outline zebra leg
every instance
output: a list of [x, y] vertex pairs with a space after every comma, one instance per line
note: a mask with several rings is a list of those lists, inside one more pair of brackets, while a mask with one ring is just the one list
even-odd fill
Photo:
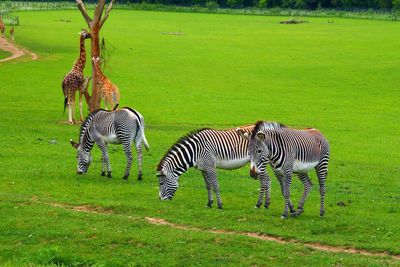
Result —
[[223, 205], [221, 196], [220, 195], [220, 191], [218, 182], [217, 177], [217, 175], [215, 167], [211, 167], [207, 173], [207, 175], [216, 195], [218, 206], [219, 209], [222, 209]]
[[288, 216], [288, 209], [290, 209], [290, 212], [293, 213], [296, 211], [293, 208], [293, 206], [290, 199], [290, 190], [292, 179], [292, 171], [287, 169], [284, 178], [284, 189], [285, 207], [284, 212], [281, 217], [282, 218], [287, 218]]
[[260, 186], [259, 197], [257, 202], [255, 206], [255, 208], [260, 208], [262, 204], [263, 200], [264, 193], [265, 189], [266, 180], [264, 175], [260, 172], [259, 175]]
[[[109, 160], [108, 152], [106, 143], [103, 142], [103, 141], [100, 141], [96, 142], [98, 146], [102, 152], [102, 160], [103, 164], [107, 167], [107, 177], [112, 178], [111, 169], [110, 163]], [[103, 177], [103, 174], [104, 170], [103, 169], [101, 174]]]
[[142, 160], [143, 156], [142, 152], [142, 148], [141, 141], [136, 147], [137, 154], [138, 168], [138, 175], [137, 179], [140, 180], [142, 180]]
[[325, 182], [327, 175], [327, 162], [322, 162], [316, 166], [316, 171], [318, 178], [319, 182], [320, 200], [320, 216], [323, 217], [325, 213], [324, 205], [325, 191]]
[[104, 162], [104, 158], [102, 154], [101, 159], [102, 163], [102, 167], [101, 176], [105, 176], [106, 174], [105, 175], [106, 169], [106, 163]]
[[127, 143], [123, 143], [123, 149], [125, 153], [127, 160], [127, 164], [125, 174], [124, 173], [123, 179], [127, 180], [129, 176], [132, 163], [133, 158], [131, 149], [131, 145], [130, 142], [125, 142]]
[[[280, 173], [274, 170], [274, 172], [278, 181], [280, 184], [282, 196], [285, 197], [284, 192], [285, 185], [284, 180], [284, 176]], [[288, 207], [290, 208], [291, 212], [295, 212], [294, 207], [294, 206], [289, 198], [289, 205]]]
[[299, 173], [298, 176], [300, 180], [303, 184], [304, 185], [304, 189], [302, 197], [300, 201], [299, 200], [298, 208], [296, 212], [291, 215], [293, 216], [297, 216], [303, 213], [304, 211], [303, 206], [304, 208], [304, 204], [311, 190], [312, 186], [312, 184], [307, 174], [308, 173]]
[[259, 177], [260, 183], [260, 189], [259, 198], [256, 205], [256, 208], [260, 208], [261, 204], [262, 206], [263, 195], [265, 195], [265, 202], [264, 206], [267, 210], [269, 208], [270, 200], [270, 189], [271, 183], [270, 178], [265, 169], [264, 171], [260, 171]]
[[211, 188], [211, 183], [207, 175], [207, 173], [206, 171], [202, 171], [202, 172], [206, 186], [208, 194], [208, 201], [207, 206], [208, 208], [212, 208], [212, 205], [214, 201], [213, 198]]

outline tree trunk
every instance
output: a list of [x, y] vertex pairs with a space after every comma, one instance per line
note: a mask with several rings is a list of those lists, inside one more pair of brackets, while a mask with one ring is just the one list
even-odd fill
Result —
[[94, 70], [94, 64], [92, 59], [95, 58], [100, 57], [99, 32], [108, 17], [111, 10], [115, 1], [115, 0], [110, 1], [106, 11], [103, 13], [106, 2], [106, 0], [98, 0], [94, 13], [93, 19], [89, 16], [82, 1], [83, 0], [76, 0], [77, 5], [90, 29], [91, 39], [91, 51], [92, 73], [92, 96], [91, 96], [89, 108], [91, 112], [95, 111], [100, 109], [101, 97], [101, 93], [99, 83], [99, 78], [96, 74]]
[[92, 23], [91, 28], [91, 52], [92, 74], [92, 93], [90, 107], [89, 105], [90, 112], [96, 111], [96, 110], [100, 109], [101, 99], [101, 95], [99, 83], [99, 80], [95, 71], [93, 59], [94, 58], [100, 57], [99, 35], [99, 28], [98, 24], [94, 26]]

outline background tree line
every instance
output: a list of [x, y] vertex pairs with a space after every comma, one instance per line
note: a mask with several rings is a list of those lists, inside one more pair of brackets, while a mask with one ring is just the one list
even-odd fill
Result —
[[[323, 9], [344, 9], [348, 10], [355, 9], [372, 9], [376, 10], [380, 9], [389, 10], [389, 9], [400, 10], [400, 0], [118, 0], [117, 3], [124, 4], [130, 4], [143, 3], [167, 5], [188, 6], [200, 6], [228, 8], [276, 8], [299, 9], [303, 9], [314, 10], [322, 8]], [[43, 0], [29, 0], [20, 2], [65, 2], [65, 0], [53, 0], [49, 1]], [[84, 3], [93, 3], [98, 2], [95, 0], [85, 0]], [[0, 0], [0, 2], [19, 2], [21, 1]]]
[[206, 6], [215, 5], [215, 7], [228, 8], [245, 8], [249, 7], [266, 8], [279, 8], [302, 9], [308, 9], [313, 10], [321, 8], [332, 9], [393, 9], [400, 10], [400, 0], [119, 0], [118, 3], [148, 3], [168, 5], [173, 5], [194, 6], [192, 5]]

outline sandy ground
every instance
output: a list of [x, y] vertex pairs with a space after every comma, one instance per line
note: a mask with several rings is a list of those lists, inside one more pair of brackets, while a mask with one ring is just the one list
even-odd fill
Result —
[[21, 57], [27, 54], [31, 56], [31, 60], [35, 60], [39, 57], [34, 53], [24, 48], [18, 46], [13, 42], [9, 41], [5, 38], [0, 38], [0, 49], [11, 53], [12, 54], [11, 56], [4, 59], [0, 59], [0, 63], [3, 62], [10, 61]]

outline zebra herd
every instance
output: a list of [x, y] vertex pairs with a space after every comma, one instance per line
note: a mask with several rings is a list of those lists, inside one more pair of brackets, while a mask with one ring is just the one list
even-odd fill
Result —
[[[178, 187], [178, 177], [192, 167], [201, 171], [204, 179], [208, 194], [207, 206], [211, 208], [213, 203], [213, 190], [216, 196], [218, 208], [222, 209], [223, 205], [218, 182], [216, 169], [236, 169], [242, 167], [250, 161], [250, 175], [260, 180], [260, 190], [256, 207], [260, 208], [265, 197], [264, 207], [268, 208], [270, 201], [270, 191], [271, 181], [266, 169], [267, 165], [271, 166], [280, 184], [284, 202], [284, 211], [281, 218], [287, 218], [290, 210], [290, 216], [297, 216], [304, 212], [304, 204], [310, 192], [312, 185], [307, 173], [311, 169], [315, 169], [319, 180], [320, 202], [320, 216], [324, 215], [325, 180], [326, 180], [329, 157], [329, 143], [318, 130], [312, 128], [300, 130], [290, 128], [276, 122], [259, 121], [255, 124], [242, 126], [235, 129], [219, 130], [206, 128], [194, 131], [179, 139], [167, 152], [157, 166], [157, 176], [159, 180], [159, 196], [161, 200], [172, 199]], [[123, 179], [128, 179], [133, 158], [131, 148], [133, 141], [136, 145], [138, 164], [138, 179], [142, 180], [142, 143], [149, 148], [144, 131], [144, 119], [140, 113], [130, 108], [123, 108], [115, 111], [99, 110], [91, 113], [82, 124], [79, 137], [79, 143], [70, 142], [77, 150], [77, 173], [82, 174], [86, 173], [91, 162], [90, 152], [96, 142], [102, 153], [102, 170], [101, 175], [111, 177], [111, 168], [106, 144], [122, 144], [127, 160], [127, 166]], [[304, 190], [296, 211], [290, 199], [290, 188], [293, 174], [297, 175], [304, 186]]]

